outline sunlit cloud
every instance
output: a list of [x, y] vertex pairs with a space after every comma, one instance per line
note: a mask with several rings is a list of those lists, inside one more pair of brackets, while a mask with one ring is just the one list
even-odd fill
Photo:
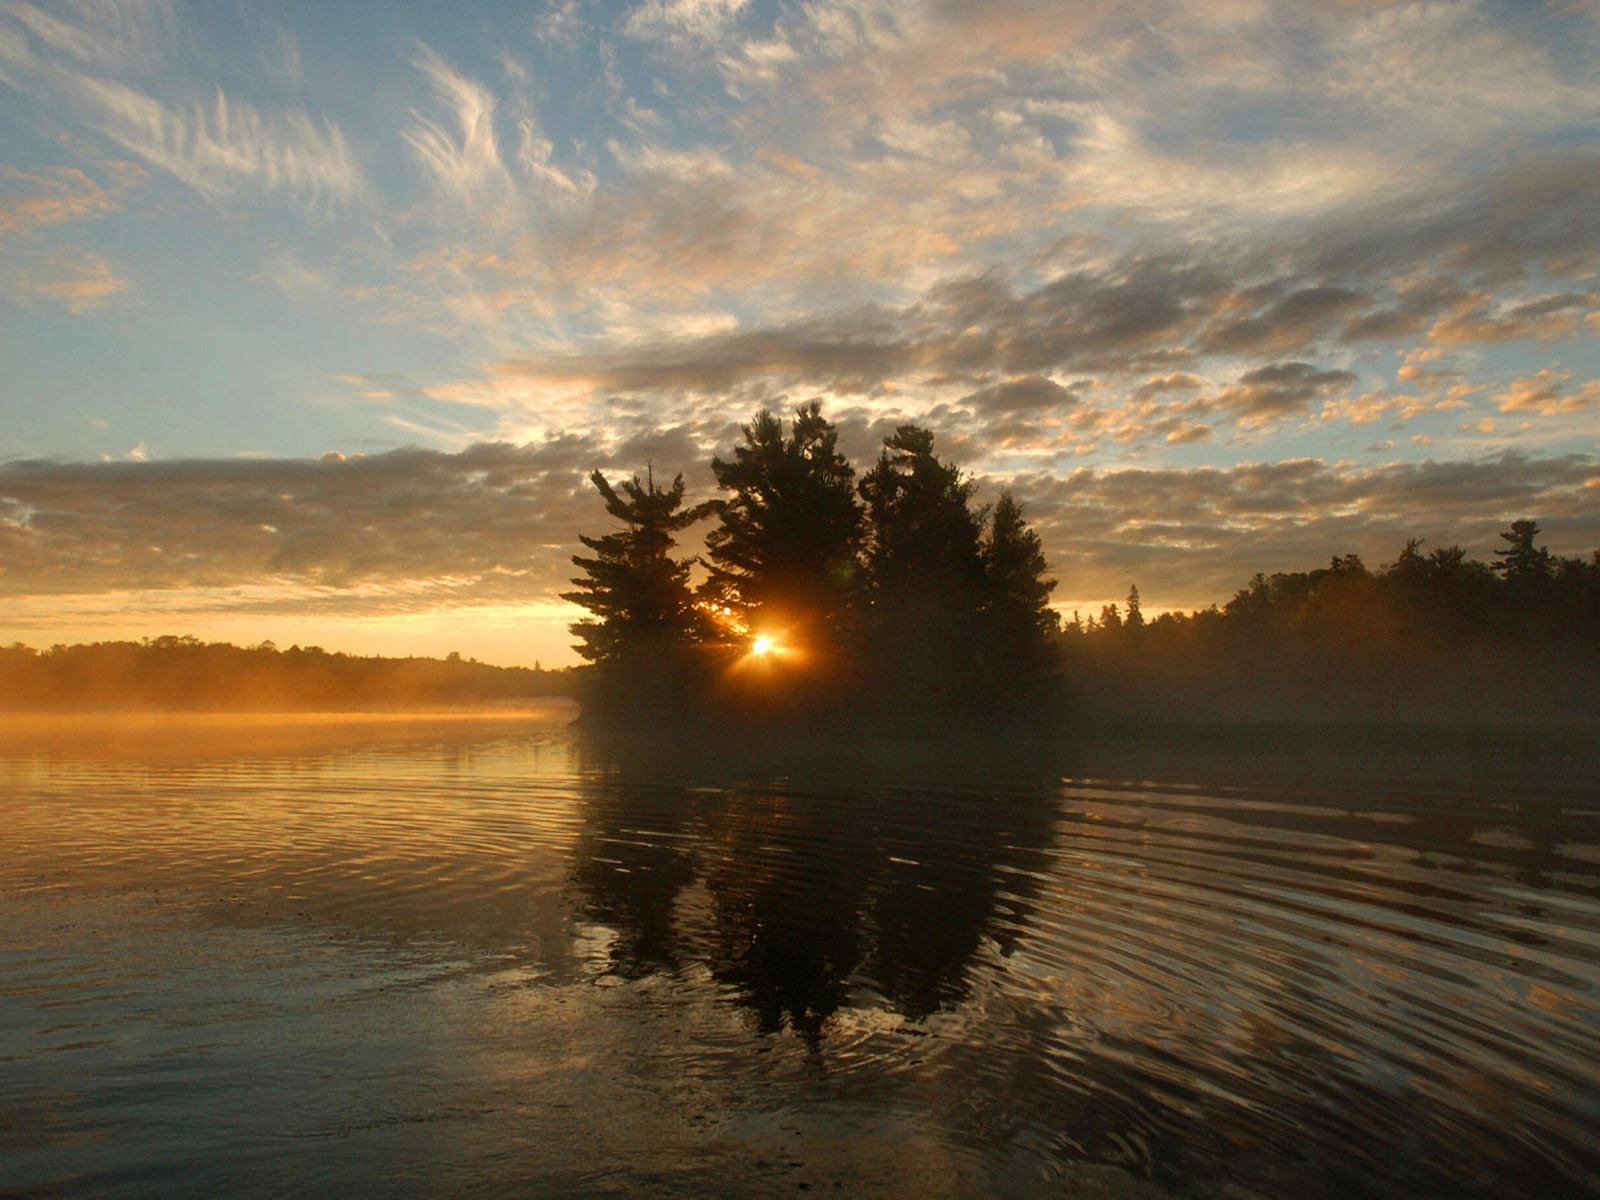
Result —
[[131, 282], [104, 259], [87, 252], [67, 249], [54, 249], [39, 253], [24, 251], [0, 266], [0, 285], [12, 300], [27, 299], [50, 302], [75, 315], [91, 312], [131, 287]]
[[365, 189], [364, 177], [338, 125], [294, 107], [270, 114], [214, 86], [175, 104], [114, 76], [129, 64], [151, 68], [157, 29], [170, 21], [171, 6], [133, 4], [120, 14], [85, 8], [78, 24], [47, 14], [35, 6], [17, 3], [0, 17], [0, 56], [0, 81], [82, 112], [94, 129], [145, 163], [169, 173], [210, 200], [221, 199], [248, 185], [278, 190], [309, 205], [356, 199]]
[[747, 5], [747, 0], [645, 0], [628, 14], [623, 28], [630, 34], [642, 38], [683, 39], [695, 42], [716, 42], [731, 28]]
[[1600, 402], [1600, 380], [1589, 379], [1570, 392], [1566, 386], [1573, 376], [1570, 371], [1544, 368], [1531, 377], [1516, 380], [1509, 388], [1491, 397], [1502, 413], [1530, 412], [1546, 415], [1582, 412]]
[[0, 164], [0, 286], [12, 300], [54, 302], [71, 314], [82, 314], [101, 307], [108, 299], [129, 289], [132, 282], [102, 255], [66, 242], [61, 227], [105, 218], [123, 209], [129, 189], [135, 186], [143, 173], [130, 164], [114, 163], [107, 168], [104, 182], [76, 167], [57, 167], [31, 172]]
[[1119, 599], [1133, 582], [1158, 607], [1194, 608], [1230, 597], [1255, 571], [1312, 570], [1334, 553], [1359, 553], [1372, 567], [1394, 559], [1408, 537], [1421, 537], [1434, 547], [1461, 543], [1475, 558], [1488, 559], [1500, 543], [1497, 534], [1519, 515], [1537, 514], [1542, 530], [1563, 553], [1583, 555], [1600, 543], [1600, 509], [1588, 485], [1600, 463], [1593, 454], [1546, 458], [1507, 454], [1461, 462], [1388, 463], [1367, 469], [1306, 458], [1230, 468], [1078, 470], [1059, 478], [1025, 477], [1014, 485], [1042, 532], [1065, 606], [1074, 598]]
[[457, 73], [440, 55], [422, 45], [413, 63], [427, 79], [436, 100], [449, 115], [436, 121], [413, 110], [404, 136], [423, 168], [446, 193], [467, 204], [479, 199], [483, 192], [493, 193], [498, 200], [511, 188], [511, 178], [502, 160], [495, 130], [496, 99], [486, 87]]
[[[708, 461], [755, 411], [820, 399], [859, 462], [901, 421], [922, 421], [990, 493], [1011, 483], [1027, 494], [1068, 579], [1060, 596], [1124, 595], [1129, 569], [1158, 608], [1219, 599], [1244, 576], [1349, 549], [1383, 556], [1389, 534], [1469, 541], [1525, 514], [1581, 550], [1598, 493], [1529, 489], [1532, 477], [1590, 452], [1600, 357], [1600, 87], [1592, 68], [1600, 14], [1581, 4], [1519, 11], [1478, 2], [947, 5], [939, 0], [641, 0], [607, 8], [560, 2], [512, 19], [486, 8], [446, 28], [405, 10], [374, 10], [353, 30], [337, 7], [265, 13], [167, 3], [50, 4], [1, 4], [0, 318], [23, 322], [0, 496], [12, 498], [3, 586], [14, 594], [93, 596], [95, 589], [322, 588], [333, 608], [368, 587], [364, 605], [541, 603], [563, 585], [573, 536], [595, 517], [586, 471], [679, 470], [709, 495]], [[1462, 467], [1456, 527], [1393, 481]], [[503, 489], [474, 481], [477, 469], [520, 479]], [[298, 459], [239, 458], [270, 444]]]
[[283, 191], [306, 204], [358, 198], [364, 189], [363, 175], [340, 129], [328, 120], [317, 121], [301, 110], [267, 115], [248, 103], [231, 99], [219, 88], [208, 98], [177, 108], [126, 86], [108, 80], [83, 79], [77, 91], [89, 103], [103, 132], [127, 151], [168, 172], [207, 198], [220, 199], [248, 184]]
[[64, 223], [104, 217], [120, 209], [123, 203], [118, 185], [106, 187], [77, 167], [55, 167], [31, 173], [0, 163], [0, 178], [5, 190], [0, 196], [0, 238]]

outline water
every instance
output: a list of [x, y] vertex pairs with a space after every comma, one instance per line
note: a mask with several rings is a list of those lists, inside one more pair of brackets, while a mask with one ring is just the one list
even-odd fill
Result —
[[811, 765], [616, 750], [575, 739], [557, 712], [474, 721], [11, 723], [0, 743], [0, 1194], [35, 1196], [626, 1196], [1546, 1196], [1600, 1192], [1600, 800], [1592, 776], [1512, 757], [1126, 749], [1026, 764], [826, 755]]

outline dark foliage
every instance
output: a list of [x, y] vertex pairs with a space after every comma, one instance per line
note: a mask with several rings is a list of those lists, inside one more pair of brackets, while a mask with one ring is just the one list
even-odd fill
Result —
[[446, 659], [361, 657], [296, 646], [281, 652], [269, 643], [250, 648], [170, 636], [139, 642], [104, 642], [85, 645], [58, 645], [42, 652], [20, 645], [0, 649], [0, 710], [115, 710], [140, 709], [250, 712], [315, 710], [398, 709], [510, 703], [572, 693], [571, 672], [497, 667], [452, 655]]
[[[671, 562], [658, 537], [654, 554], [638, 553], [644, 515], [620, 500], [607, 510], [631, 523], [596, 559], [574, 559], [590, 573], [583, 591], [567, 595], [597, 615], [575, 627], [581, 652], [599, 667], [586, 711], [613, 720], [702, 724], [710, 716], [786, 729], [920, 727], [958, 722], [983, 728], [1016, 720], [1025, 710], [1044, 711], [1053, 670], [1055, 621], [1041, 545], [1008, 495], [991, 515], [972, 504], [973, 484], [934, 454], [932, 433], [908, 424], [887, 438], [878, 462], [856, 487], [854, 470], [837, 450], [837, 432], [814, 403], [798, 409], [787, 434], [772, 413], [759, 411], [729, 459], [714, 458], [712, 471], [729, 496], [711, 503], [720, 521], [707, 535], [707, 573], [695, 617], [685, 615], [687, 564]], [[671, 597], [650, 612], [670, 612], [665, 639], [647, 641], [630, 624], [629, 589]], [[627, 670], [608, 687], [603, 670], [626, 657], [617, 647], [634, 647]], [[782, 647], [769, 655], [751, 654], [757, 637]], [[675, 513], [682, 491], [676, 483], [664, 513]], [[585, 545], [600, 551], [604, 539], [583, 538]]]
[[651, 471], [643, 484], [636, 476], [622, 485], [620, 495], [597, 469], [590, 478], [604, 500], [606, 511], [625, 525], [622, 529], [598, 538], [580, 535], [580, 541], [593, 552], [593, 556], [574, 555], [572, 561], [586, 573], [572, 581], [576, 589], [561, 596], [595, 614], [570, 626], [579, 654], [592, 663], [635, 665], [661, 653], [671, 645], [703, 640], [707, 629], [689, 588], [689, 564], [672, 558], [676, 534], [707, 516], [709, 505], [681, 509], [685, 487], [681, 473], [664, 492], [655, 485]]
[[597, 469], [590, 476], [608, 511], [624, 527], [601, 537], [580, 536], [593, 556], [575, 555], [572, 560], [585, 574], [572, 580], [576, 590], [562, 595], [594, 615], [572, 625], [579, 653], [591, 663], [581, 693], [588, 709], [649, 720], [659, 704], [699, 690], [700, 657], [693, 650], [710, 637], [710, 625], [689, 587], [690, 562], [674, 559], [675, 535], [709, 515], [711, 504], [683, 508], [684, 480], [680, 473], [666, 490], [656, 487], [651, 470], [643, 483], [635, 476], [615, 490]]
[[[1432, 550], [1410, 539], [1394, 562], [1373, 571], [1355, 554], [1336, 555], [1320, 570], [1258, 574], [1220, 608], [1147, 617], [1139, 589], [1062, 631], [1049, 599], [1054, 587], [1039, 539], [1008, 492], [991, 509], [974, 504], [975, 483], [936, 454], [934, 433], [912, 424], [897, 428], [861, 480], [837, 450], [837, 433], [815, 403], [799, 408], [789, 428], [764, 409], [742, 431], [742, 443], [711, 467], [727, 498], [683, 510], [681, 476], [666, 493], [634, 480], [625, 501], [594, 477], [623, 532], [583, 542], [596, 552], [574, 598], [596, 616], [575, 626], [582, 654], [600, 667], [626, 662], [610, 690], [591, 691], [589, 708], [596, 716], [704, 730], [712, 724], [789, 739], [844, 730], [896, 738], [1059, 728], [1063, 718], [1197, 722], [1384, 721], [1580, 724], [1600, 709], [1600, 558], [1559, 558], [1540, 545], [1535, 520], [1512, 522], [1492, 566], [1470, 559], [1458, 545]], [[690, 563], [671, 559], [672, 537], [708, 510], [719, 518], [707, 538], [707, 577], [695, 599], [689, 589]]]
[[786, 438], [780, 421], [765, 409], [741, 429], [743, 440], [729, 459], [714, 456], [711, 466], [719, 487], [732, 494], [714, 503], [719, 523], [706, 537], [709, 574], [704, 592], [709, 601], [733, 609], [747, 625], [761, 618], [777, 625], [802, 625], [812, 631], [839, 617], [849, 604], [856, 577], [862, 511], [854, 496], [854, 470], [837, 450], [837, 430], [823, 418], [816, 402], [798, 409]]
[[[1459, 545], [1425, 552], [1422, 541], [1409, 539], [1394, 562], [1371, 571], [1356, 555], [1335, 556], [1322, 570], [1257, 575], [1222, 607], [1138, 623], [1114, 610], [1068, 628], [1063, 648], [1082, 712], [1182, 720], [1300, 720], [1465, 722], [1503, 724], [1592, 722], [1600, 707], [1600, 558], [1558, 558], [1537, 544], [1538, 525], [1521, 519], [1501, 535], [1506, 544], [1493, 566], [1469, 559]], [[1137, 610], [1136, 592], [1129, 597], [1130, 614]]]

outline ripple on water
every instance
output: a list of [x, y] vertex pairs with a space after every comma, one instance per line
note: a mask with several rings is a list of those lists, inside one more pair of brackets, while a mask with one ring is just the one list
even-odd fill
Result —
[[270, 1192], [403, 1194], [428, 1180], [480, 1192], [761, 1194], [810, 1188], [954, 1195], [1115, 1194], [1136, 1177], [1188, 1195], [1546, 1195], [1600, 1187], [1591, 1133], [1600, 1121], [1600, 819], [1590, 806], [1331, 781], [1311, 790], [1187, 779], [1179, 786], [1038, 776], [975, 785], [917, 776], [779, 777], [599, 761], [553, 724], [182, 735], [166, 748], [143, 736], [134, 750], [48, 743], [0, 754], [10, 852], [1, 863], [0, 1190], [176, 1192], [247, 1176]]

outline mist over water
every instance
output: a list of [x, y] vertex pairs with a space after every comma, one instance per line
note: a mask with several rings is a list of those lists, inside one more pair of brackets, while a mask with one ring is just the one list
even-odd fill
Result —
[[823, 755], [819, 761], [719, 760], [583, 740], [560, 709], [545, 715], [448, 721], [67, 723], [10, 728], [0, 739], [5, 851], [0, 866], [0, 1192], [9, 1195], [784, 1195], [1025, 1196], [1166, 1194], [1194, 1196], [1542, 1196], [1600, 1191], [1600, 816], [1593, 774], [1564, 775], [1508, 754], [1441, 760], [1427, 753], [1081, 750], [1058, 761]]

